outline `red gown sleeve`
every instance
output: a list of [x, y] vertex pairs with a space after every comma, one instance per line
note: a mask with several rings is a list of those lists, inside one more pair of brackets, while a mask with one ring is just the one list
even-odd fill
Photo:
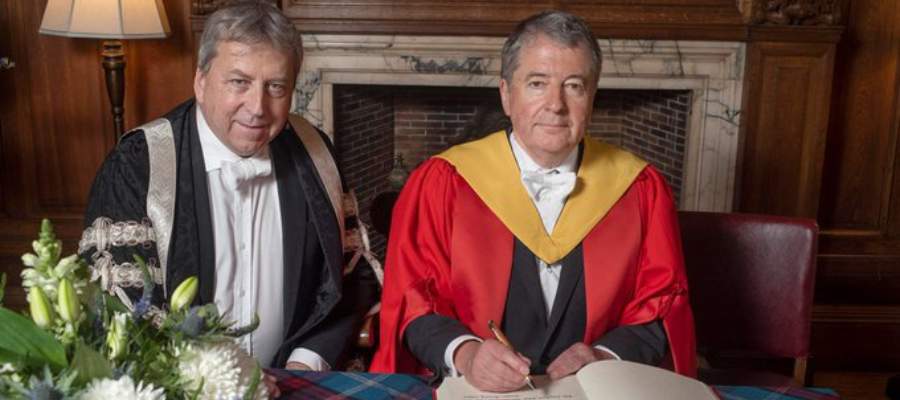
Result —
[[450, 255], [449, 250], [452, 228], [451, 223], [456, 193], [454, 180], [459, 179], [454, 168], [444, 160], [433, 158], [415, 170], [406, 183], [394, 208], [385, 266], [385, 275], [380, 319], [379, 346], [374, 356], [370, 371], [385, 373], [422, 373], [426, 370], [407, 350], [403, 343], [403, 333], [410, 322], [420, 316], [430, 314], [442, 314], [455, 317], [450, 296]]
[[696, 356], [693, 317], [688, 303], [688, 287], [682, 254], [677, 209], [670, 189], [661, 176], [654, 168], [648, 167], [638, 178], [636, 182], [640, 191], [641, 210], [643, 233], [643, 242], [640, 252], [634, 296], [628, 303], [621, 317], [620, 325], [629, 325], [661, 319], [666, 329], [673, 365], [676, 372], [690, 376], [696, 376]]

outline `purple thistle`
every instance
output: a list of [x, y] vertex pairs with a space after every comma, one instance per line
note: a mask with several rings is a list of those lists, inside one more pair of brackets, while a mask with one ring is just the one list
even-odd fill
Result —
[[93, 319], [92, 324], [95, 330], [101, 332], [106, 332], [103, 324], [103, 316], [105, 308], [104, 300], [102, 292], [98, 290], [94, 292], [94, 302]]
[[46, 382], [40, 382], [32, 388], [28, 394], [28, 400], [63, 400], [65, 396], [62, 392], [51, 384]]
[[155, 285], [152, 280], [147, 266], [144, 260], [139, 255], [133, 255], [136, 262], [140, 267], [143, 286], [143, 291], [141, 297], [135, 306], [133, 316], [134, 320], [139, 320], [144, 317], [149, 310], [152, 303], [152, 295]]
[[203, 334], [205, 330], [207, 315], [207, 310], [202, 306], [195, 306], [190, 309], [184, 319], [180, 324], [180, 328], [186, 337], [195, 338]]

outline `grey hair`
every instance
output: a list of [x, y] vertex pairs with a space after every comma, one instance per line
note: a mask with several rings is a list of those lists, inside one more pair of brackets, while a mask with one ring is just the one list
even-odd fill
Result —
[[513, 75], [518, 68], [522, 49], [528, 46], [539, 37], [546, 37], [569, 48], [582, 48], [588, 51], [591, 63], [590, 68], [592, 74], [595, 79], [599, 77], [602, 59], [602, 55], [595, 36], [585, 22], [572, 14], [558, 11], [547, 11], [534, 15], [519, 23], [507, 39], [502, 50], [501, 76], [508, 84], [512, 84]]
[[198, 55], [198, 69], [204, 74], [208, 73], [212, 61], [217, 55], [218, 47], [221, 43], [231, 41], [246, 44], [268, 44], [284, 54], [293, 54], [295, 71], [299, 70], [302, 60], [302, 39], [290, 20], [273, 2], [261, 0], [241, 0], [227, 3], [210, 16], [206, 23], [201, 37]]

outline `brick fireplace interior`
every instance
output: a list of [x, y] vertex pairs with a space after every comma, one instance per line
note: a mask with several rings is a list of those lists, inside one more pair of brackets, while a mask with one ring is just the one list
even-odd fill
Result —
[[[339, 164], [348, 186], [356, 191], [363, 221], [371, 227], [370, 205], [378, 195], [391, 190], [388, 177], [397, 155], [401, 156], [406, 168], [411, 171], [424, 160], [469, 137], [483, 133], [483, 126], [499, 124], [495, 115], [502, 115], [499, 96], [496, 88], [355, 85], [334, 85], [335, 142]], [[674, 192], [676, 201], [680, 200], [684, 170], [686, 138], [692, 96], [689, 90], [603, 89], [596, 95], [593, 118], [588, 128], [589, 135], [639, 155], [651, 163], [664, 175]], [[373, 249], [380, 258], [384, 256], [385, 239], [381, 232], [371, 228], [370, 237]]]

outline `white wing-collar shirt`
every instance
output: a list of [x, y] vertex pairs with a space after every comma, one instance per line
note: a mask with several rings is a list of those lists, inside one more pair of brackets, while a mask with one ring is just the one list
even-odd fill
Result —
[[[560, 165], [554, 168], [543, 168], [530, 157], [517, 141], [514, 134], [510, 134], [510, 143], [522, 177], [523, 183], [534, 205], [539, 213], [547, 233], [551, 234], [560, 215], [565, 202], [575, 183], [579, 147], [576, 146]], [[536, 257], [543, 294], [546, 314], [549, 319], [559, 284], [562, 263], [547, 264], [544, 260]], [[559, 190], [539, 184], [541, 179], [565, 181], [557, 183]]]
[[[284, 338], [283, 242], [281, 212], [276, 178], [268, 146], [264, 146], [258, 153], [246, 158], [233, 153], [211, 130], [198, 106], [197, 125], [208, 180], [209, 198], [215, 249], [215, 279], [214, 302], [225, 319], [235, 321], [238, 327], [251, 324], [256, 313], [260, 319], [260, 325], [255, 331], [239, 339], [239, 344], [265, 366], [274, 358]], [[302, 362], [317, 370], [326, 370], [330, 367], [318, 354], [307, 349], [299, 348], [293, 351], [288, 361]]]

